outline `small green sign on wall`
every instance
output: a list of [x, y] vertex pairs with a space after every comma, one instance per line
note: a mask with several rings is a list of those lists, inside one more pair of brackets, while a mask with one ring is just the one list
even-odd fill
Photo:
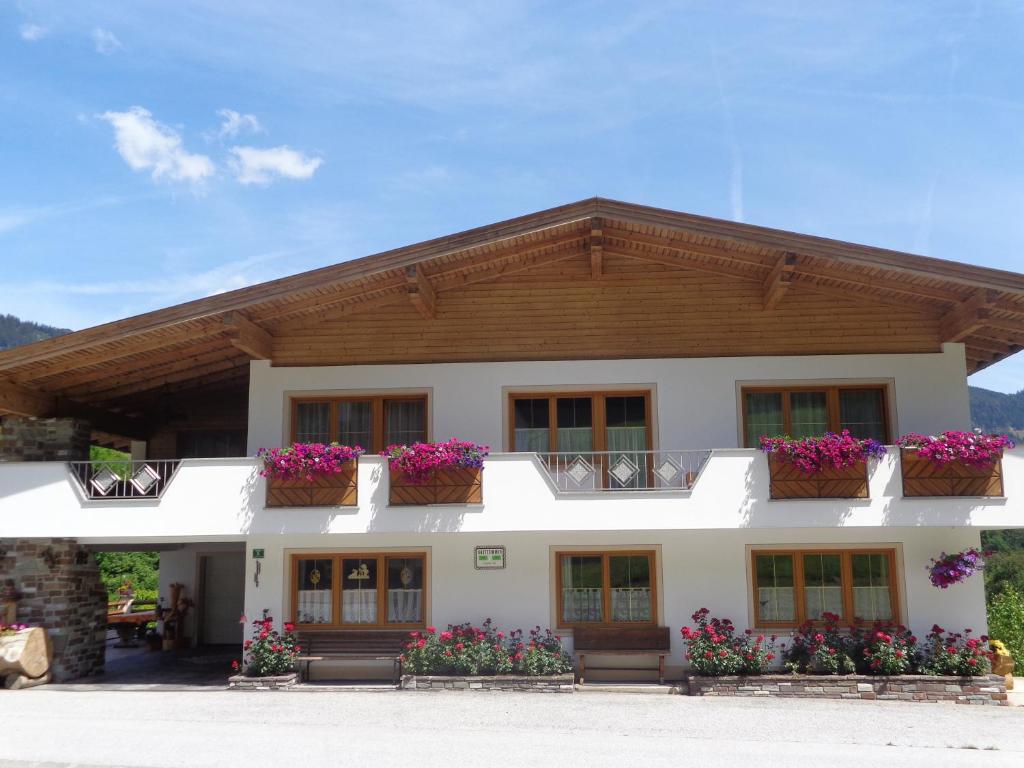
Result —
[[253, 548], [252, 555], [253, 559], [263, 559], [265, 554], [264, 548]]
[[502, 569], [506, 567], [505, 546], [478, 546], [474, 548], [475, 568], [479, 570]]

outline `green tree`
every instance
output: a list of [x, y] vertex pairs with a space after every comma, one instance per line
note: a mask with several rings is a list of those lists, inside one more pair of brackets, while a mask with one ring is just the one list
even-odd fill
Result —
[[1019, 591], [1015, 586], [1006, 586], [1004, 591], [991, 599], [988, 606], [988, 620], [990, 636], [1003, 642], [1018, 665], [1024, 664], [1024, 591]]
[[159, 553], [155, 552], [97, 552], [96, 557], [100, 570], [101, 576], [111, 601], [117, 600], [117, 591], [125, 581], [129, 581], [136, 593], [136, 602], [155, 603], [158, 587]]

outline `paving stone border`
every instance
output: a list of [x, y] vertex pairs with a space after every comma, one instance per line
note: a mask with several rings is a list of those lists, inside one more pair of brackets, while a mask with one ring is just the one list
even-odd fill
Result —
[[235, 690], [277, 690], [289, 688], [295, 685], [297, 681], [297, 674], [293, 672], [285, 675], [261, 677], [250, 677], [242, 675], [236, 675], [228, 678], [228, 688]]
[[766, 675], [762, 676], [687, 677], [688, 694], [695, 696], [736, 696], [745, 697], [768, 696], [795, 698], [809, 698], [949, 702], [972, 705], [1008, 705], [1004, 678], [996, 675], [967, 677], [913, 675], [888, 677], [851, 675], [844, 676], [788, 675]]
[[403, 675], [400, 685], [400, 689], [414, 691], [440, 691], [444, 690], [463, 691], [516, 691], [542, 693], [573, 693], [575, 688], [575, 679], [572, 673], [553, 676], [429, 676]]

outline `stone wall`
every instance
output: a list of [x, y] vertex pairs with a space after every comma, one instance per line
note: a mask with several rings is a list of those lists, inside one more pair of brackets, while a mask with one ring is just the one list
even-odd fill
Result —
[[0, 419], [0, 462], [41, 461], [69, 461], [88, 460], [91, 435], [89, 423], [80, 419], [66, 418], [44, 418], [5, 416]]
[[260, 677], [249, 677], [242, 675], [236, 675], [228, 678], [228, 688], [235, 690], [279, 690], [289, 688], [295, 685], [297, 680], [296, 672], [285, 675]]
[[510, 676], [429, 676], [403, 675], [400, 686], [403, 690], [424, 691], [459, 690], [482, 691], [519, 691], [545, 693], [572, 693], [574, 689], [574, 675], [568, 674], [546, 677]]
[[89, 551], [79, 546], [74, 539], [0, 539], [0, 589], [11, 585], [17, 594], [15, 614], [17, 623], [46, 628], [52, 641], [54, 653], [53, 673], [56, 680], [62, 681], [102, 672], [104, 667], [107, 597], [95, 558]]
[[934, 702], [942, 701], [973, 705], [1008, 705], [1004, 678], [998, 676], [946, 677], [914, 675], [889, 677], [849, 675], [843, 676], [768, 675], [752, 677], [690, 677], [687, 681], [689, 694], [699, 696], [771, 696], [797, 698], [859, 699]]

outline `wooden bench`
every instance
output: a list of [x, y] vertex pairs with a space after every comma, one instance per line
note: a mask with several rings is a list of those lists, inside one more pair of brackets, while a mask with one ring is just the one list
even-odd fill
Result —
[[[658, 671], [659, 683], [664, 683], [664, 660], [671, 650], [669, 627], [576, 627], [574, 631], [574, 651], [579, 656], [578, 678], [581, 685], [585, 683], [586, 665], [585, 659], [587, 655], [641, 655], [658, 656]], [[602, 667], [598, 669], [620, 671], [634, 669], [633, 667]]]
[[309, 666], [316, 661], [354, 661], [358, 660], [375, 661], [389, 661], [393, 663], [395, 685], [400, 681], [402, 669], [401, 656], [409, 639], [409, 632], [405, 630], [316, 630], [298, 634], [298, 644], [301, 650], [295, 661], [304, 666], [304, 674], [300, 669], [300, 679], [309, 679]]

